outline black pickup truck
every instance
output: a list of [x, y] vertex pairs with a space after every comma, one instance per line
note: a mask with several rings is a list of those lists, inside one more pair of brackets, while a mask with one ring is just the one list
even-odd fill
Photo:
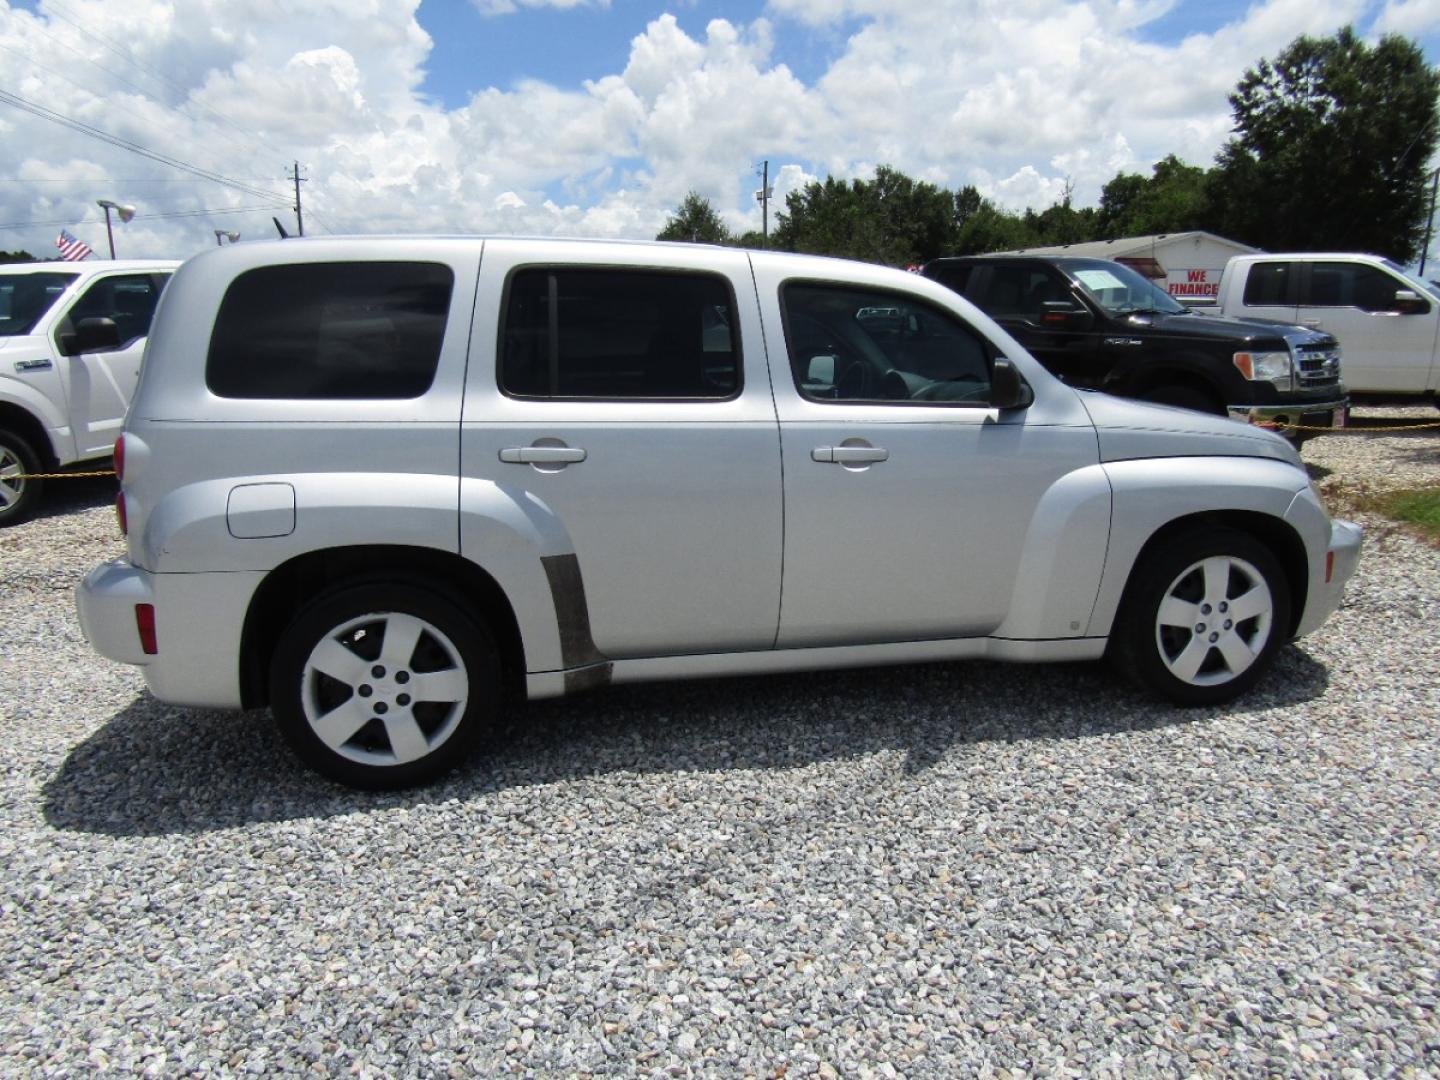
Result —
[[953, 289], [987, 313], [1055, 374], [1073, 386], [1225, 415], [1272, 426], [1298, 443], [1315, 432], [1295, 429], [1343, 427], [1348, 403], [1340, 377], [1340, 347], [1332, 335], [1296, 326], [1222, 318], [1190, 311], [1131, 267], [1109, 260], [1071, 256], [994, 256], [940, 258], [922, 266], [921, 273]]

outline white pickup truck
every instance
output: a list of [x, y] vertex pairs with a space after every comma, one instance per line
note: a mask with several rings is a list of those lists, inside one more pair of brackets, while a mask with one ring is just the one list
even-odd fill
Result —
[[144, 347], [158, 299], [179, 261], [145, 260], [87, 262], [42, 262], [0, 265], [0, 527], [16, 524], [34, 513], [43, 481], [21, 478], [84, 461], [109, 457], [138, 378]]
[[1216, 310], [1225, 317], [1272, 320], [1328, 331], [1339, 340], [1343, 354], [1342, 378], [1353, 399], [1435, 400], [1440, 381], [1437, 347], [1440, 343], [1440, 291], [1382, 256], [1348, 253], [1287, 253], [1236, 256], [1229, 260], [1219, 284]]

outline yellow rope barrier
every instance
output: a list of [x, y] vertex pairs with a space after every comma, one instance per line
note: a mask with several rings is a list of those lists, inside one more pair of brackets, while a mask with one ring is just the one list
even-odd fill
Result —
[[24, 474], [2, 477], [7, 480], [43, 480], [73, 478], [90, 478], [116, 475], [114, 470], [102, 470], [100, 471]]

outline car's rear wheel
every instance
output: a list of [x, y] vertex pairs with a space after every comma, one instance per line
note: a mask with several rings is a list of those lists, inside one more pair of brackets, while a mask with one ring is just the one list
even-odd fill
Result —
[[1247, 534], [1225, 528], [1209, 528], [1151, 551], [1134, 571], [1112, 633], [1110, 655], [1119, 668], [1147, 688], [1179, 704], [1198, 705], [1225, 702], [1248, 690], [1263, 675], [1288, 633], [1290, 606], [1288, 582], [1269, 549]]
[[40, 498], [43, 481], [32, 479], [19, 479], [41, 471], [38, 457], [27, 442], [12, 432], [0, 429], [0, 528], [17, 524], [32, 516]]
[[302, 612], [281, 635], [271, 668], [271, 703], [281, 730], [301, 759], [321, 773], [348, 785], [366, 788], [397, 788], [431, 781], [461, 763], [483, 736], [495, 728], [502, 696], [500, 655], [488, 630], [457, 605], [420, 587], [395, 584], [349, 586], [326, 594]]

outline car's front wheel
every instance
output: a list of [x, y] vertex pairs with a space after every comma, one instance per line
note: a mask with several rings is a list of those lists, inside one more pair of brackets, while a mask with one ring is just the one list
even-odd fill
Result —
[[501, 701], [501, 669], [498, 651], [486, 627], [447, 599], [418, 587], [394, 583], [345, 587], [326, 594], [299, 614], [280, 637], [271, 668], [271, 705], [282, 732], [302, 760], [325, 775], [357, 788], [397, 788], [431, 781], [462, 762], [480, 738], [495, 728]]
[[1289, 632], [1290, 600], [1287, 580], [1269, 549], [1249, 535], [1231, 529], [1209, 528], [1152, 550], [1134, 571], [1112, 633], [1110, 653], [1119, 668], [1145, 687], [1177, 703], [1187, 705], [1214, 704], [1230, 700], [1249, 689], [1262, 676]]

